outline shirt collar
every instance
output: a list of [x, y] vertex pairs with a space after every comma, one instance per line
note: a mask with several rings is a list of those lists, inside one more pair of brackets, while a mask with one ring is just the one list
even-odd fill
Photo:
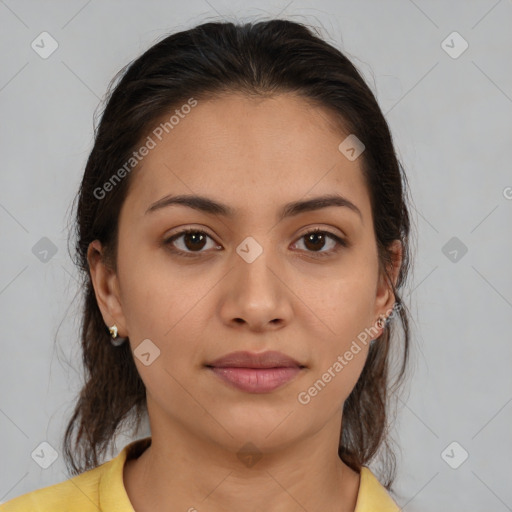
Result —
[[118, 456], [111, 460], [108, 467], [102, 475], [99, 484], [99, 497], [100, 509], [110, 512], [135, 512], [129, 499], [124, 485], [123, 474], [124, 465], [127, 459], [136, 458], [151, 444], [151, 437], [147, 437], [132, 442], [125, 446]]

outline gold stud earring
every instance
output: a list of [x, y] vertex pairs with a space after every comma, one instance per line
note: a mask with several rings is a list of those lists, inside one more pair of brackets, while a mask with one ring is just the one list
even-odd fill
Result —
[[380, 314], [382, 315], [379, 315], [379, 327], [383, 328], [384, 329], [386, 325], [387, 319], [387, 318], [384, 314]]
[[[385, 329], [386, 323], [388, 319], [384, 314], [380, 314], [378, 318], [376, 323], [378, 324], [379, 328]], [[373, 339], [370, 341], [370, 345], [372, 346], [378, 341], [377, 339]]]
[[112, 345], [117, 346], [119, 346], [123, 344], [126, 340], [126, 338], [121, 338], [117, 339], [118, 337], [118, 329], [116, 325], [115, 324], [108, 328], [111, 336], [111, 341]]

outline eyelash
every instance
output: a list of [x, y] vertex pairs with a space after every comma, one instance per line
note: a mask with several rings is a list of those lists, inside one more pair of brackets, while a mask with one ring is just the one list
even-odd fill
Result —
[[[348, 242], [333, 233], [329, 231], [318, 228], [315, 228], [301, 235], [298, 240], [312, 234], [321, 233], [326, 235], [337, 243], [338, 247], [333, 250], [320, 252], [308, 251], [307, 252], [317, 257], [321, 258], [330, 256], [336, 253], [340, 250], [340, 247], [348, 247]], [[210, 238], [210, 235], [204, 231], [196, 228], [187, 228], [173, 235], [164, 241], [164, 244], [169, 247], [169, 250], [174, 253], [184, 257], [197, 257], [201, 255], [203, 251], [195, 252], [188, 252], [177, 249], [172, 246], [172, 242], [184, 235], [191, 233], [198, 234], [203, 234]]]

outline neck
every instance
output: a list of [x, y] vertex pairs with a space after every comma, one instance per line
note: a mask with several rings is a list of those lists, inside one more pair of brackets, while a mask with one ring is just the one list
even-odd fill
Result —
[[[326, 429], [339, 432], [334, 421], [315, 435], [280, 448], [266, 448], [262, 451], [246, 443], [239, 443], [242, 449], [231, 449], [193, 435], [189, 430], [175, 425], [171, 432], [152, 428], [152, 443], [139, 458], [130, 460], [125, 464], [124, 477], [126, 490], [136, 512], [147, 512], [157, 510], [164, 512], [184, 511], [193, 512], [231, 510], [235, 504], [238, 512], [249, 512], [271, 508], [276, 512], [295, 512], [299, 510], [337, 512], [354, 512], [359, 485], [359, 475], [341, 461], [337, 453], [337, 445], [326, 445], [319, 442], [326, 439]], [[337, 435], [331, 439], [340, 439]]]

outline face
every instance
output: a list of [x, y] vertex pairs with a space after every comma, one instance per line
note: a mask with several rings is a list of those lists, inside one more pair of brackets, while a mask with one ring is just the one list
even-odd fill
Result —
[[[361, 157], [351, 162], [337, 148], [347, 134], [337, 129], [329, 112], [310, 105], [291, 93], [260, 101], [233, 93], [225, 98], [199, 102], [149, 153], [131, 177], [130, 189], [120, 213], [117, 269], [114, 275], [94, 255], [94, 249], [102, 250], [98, 241], [90, 246], [91, 271], [96, 294], [106, 325], [118, 324], [120, 336], [128, 336], [137, 367], [146, 388], [152, 430], [179, 427], [215, 444], [236, 449], [249, 440], [264, 451], [311, 437], [331, 421], [340, 421], [343, 403], [358, 379], [367, 357], [369, 340], [378, 336], [376, 319], [392, 307], [394, 296], [378, 272], [377, 251], [369, 196], [361, 170]], [[233, 370], [213, 371], [205, 365], [236, 350], [257, 353], [276, 350], [300, 363], [299, 371], [282, 370], [287, 379], [275, 388], [241, 389], [219, 376], [229, 374], [236, 380], [244, 377]], [[328, 203], [293, 208], [288, 205], [330, 195], [344, 198], [347, 205]], [[168, 201], [180, 195], [199, 196], [224, 206], [214, 208], [204, 201], [193, 207]], [[257, 382], [276, 383], [276, 372], [267, 371]], [[361, 342], [363, 330], [374, 327], [373, 335]]]

